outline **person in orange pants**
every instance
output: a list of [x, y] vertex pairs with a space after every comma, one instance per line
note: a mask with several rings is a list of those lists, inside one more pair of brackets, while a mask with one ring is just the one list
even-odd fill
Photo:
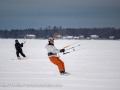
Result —
[[63, 61], [60, 59], [59, 58], [57, 55], [57, 53], [64, 52], [65, 52], [65, 49], [60, 49], [60, 50], [55, 47], [54, 44], [54, 38], [49, 38], [48, 42], [49, 42], [46, 46], [47, 52], [48, 50], [48, 56], [50, 60], [53, 64], [57, 65], [60, 73], [62, 76], [62, 74], [66, 74], [65, 70], [65, 66]]

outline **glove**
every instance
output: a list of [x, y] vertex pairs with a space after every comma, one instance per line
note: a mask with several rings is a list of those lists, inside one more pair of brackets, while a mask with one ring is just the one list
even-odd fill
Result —
[[21, 43], [20, 46], [23, 47], [23, 43]]
[[61, 49], [60, 52], [65, 52], [65, 49]]

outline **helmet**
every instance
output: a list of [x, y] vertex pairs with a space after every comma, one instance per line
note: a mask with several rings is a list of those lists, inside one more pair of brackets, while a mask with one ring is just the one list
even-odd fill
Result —
[[49, 41], [54, 40], [54, 39], [55, 38], [51, 37], [48, 39]]

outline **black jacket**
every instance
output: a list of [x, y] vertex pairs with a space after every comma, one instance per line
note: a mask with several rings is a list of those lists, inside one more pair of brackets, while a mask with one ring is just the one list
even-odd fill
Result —
[[23, 46], [23, 43], [20, 44], [18, 41], [16, 44], [15, 42], [15, 47], [17, 51], [21, 51]]

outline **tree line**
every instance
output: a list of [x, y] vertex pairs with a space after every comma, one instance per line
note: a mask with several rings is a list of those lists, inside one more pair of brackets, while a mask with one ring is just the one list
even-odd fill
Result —
[[8, 29], [4, 30], [0, 30], [0, 38], [25, 38], [26, 35], [31, 34], [36, 35], [36, 38], [43, 38], [45, 39], [49, 37], [54, 37], [55, 35], [68, 36], [79, 36], [83, 35], [86, 39], [86, 37], [90, 37], [90, 35], [97, 35], [100, 37], [98, 38], [105, 39], [109, 39], [110, 36], [114, 36], [115, 38], [113, 39], [120, 39], [120, 29], [112, 28], [107, 27], [109, 28], [68, 28], [56, 27], [50, 28], [52, 27], [48, 27], [44, 29], [41, 28], [39, 29], [28, 28], [30, 29], [18, 29], [6, 30]]

